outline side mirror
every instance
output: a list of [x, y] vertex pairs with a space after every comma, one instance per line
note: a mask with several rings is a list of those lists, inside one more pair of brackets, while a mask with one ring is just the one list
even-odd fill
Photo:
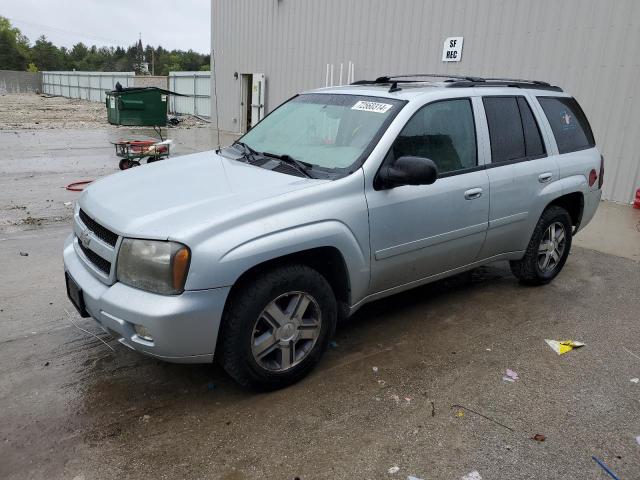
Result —
[[380, 171], [379, 178], [382, 188], [393, 188], [404, 185], [426, 185], [434, 183], [437, 179], [438, 173], [436, 164], [430, 159], [421, 157], [409, 156], [404, 156], [399, 158], [391, 165], [383, 167]]

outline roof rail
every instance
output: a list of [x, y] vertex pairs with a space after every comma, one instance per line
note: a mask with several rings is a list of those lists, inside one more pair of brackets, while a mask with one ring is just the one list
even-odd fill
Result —
[[431, 73], [422, 73], [420, 74], [405, 74], [393, 75], [380, 77], [375, 81], [377, 82], [381, 80], [383, 81], [378, 83], [388, 82], [390, 80], [397, 80], [404, 81], [401, 79], [410, 78], [439, 78], [461, 80], [473, 81], [477, 82], [484, 81], [484, 79], [480, 77], [467, 75], [443, 74]]
[[426, 73], [422, 74], [404, 74], [383, 76], [379, 77], [374, 80], [360, 80], [352, 83], [351, 85], [369, 85], [392, 84], [388, 92], [394, 92], [402, 89], [398, 85], [398, 83], [420, 83], [419, 78], [437, 78], [448, 79], [444, 81], [452, 82], [456, 81], [481, 82], [485, 80], [480, 77], [461, 75], [440, 74], [432, 73]]
[[421, 74], [404, 74], [383, 76], [379, 77], [374, 80], [360, 80], [352, 83], [352, 85], [372, 85], [391, 84], [389, 92], [394, 92], [400, 90], [399, 83], [418, 83], [422, 82], [417, 78], [442, 78], [444, 82], [448, 83], [448, 87], [454, 88], [473, 87], [484, 87], [497, 86], [549, 90], [563, 92], [561, 88], [542, 81], [504, 78], [486, 78], [468, 75], [443, 74], [429, 73]]
[[506, 87], [532, 89], [563, 92], [563, 89], [557, 86], [552, 85], [546, 82], [533, 80], [507, 79], [493, 78], [486, 78], [482, 82], [460, 81], [451, 82], [447, 87], [454, 88], [485, 87]]

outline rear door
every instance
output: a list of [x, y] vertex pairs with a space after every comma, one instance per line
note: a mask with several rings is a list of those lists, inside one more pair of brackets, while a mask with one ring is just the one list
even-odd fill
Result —
[[405, 186], [389, 189], [366, 188], [366, 196], [369, 210], [370, 238], [373, 254], [371, 282], [371, 292], [377, 292], [421, 280], [472, 263], [479, 252], [485, 237], [489, 210], [489, 182], [479, 157], [474, 112], [480, 108], [475, 98], [455, 98], [426, 104], [412, 116], [396, 139], [385, 160], [385, 164], [393, 163], [400, 156], [419, 156], [432, 159], [438, 167], [439, 177], [432, 185]]
[[484, 96], [482, 101], [486, 116], [491, 154], [491, 162], [486, 165], [490, 184], [490, 205], [489, 222], [486, 241], [480, 254], [480, 258], [485, 259], [506, 253], [525, 250], [534, 227], [544, 207], [552, 198], [553, 184], [560, 177], [555, 155], [549, 155], [543, 132], [540, 127], [537, 109], [532, 108], [532, 98], [524, 94], [509, 96]]

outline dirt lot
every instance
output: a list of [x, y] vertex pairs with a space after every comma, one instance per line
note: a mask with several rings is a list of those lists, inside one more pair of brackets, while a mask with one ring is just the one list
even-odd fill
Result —
[[[103, 103], [33, 94], [6, 94], [0, 96], [0, 130], [8, 130], [77, 129], [118, 128], [108, 124], [106, 116], [106, 109]], [[186, 115], [179, 117], [183, 120], [176, 128], [208, 127], [208, 123], [191, 116]]]
[[[14, 130], [3, 127], [0, 135], [0, 241], [0, 437], [0, 479], [102, 479], [406, 479], [409, 474], [426, 480], [495, 479], [611, 479], [590, 457], [598, 456], [622, 479], [640, 478], [640, 386], [634, 379], [640, 378], [640, 264], [633, 259], [640, 241], [640, 212], [619, 206], [603, 206], [589, 229], [608, 228], [610, 235], [633, 239], [611, 254], [575, 246], [563, 272], [550, 286], [528, 289], [517, 283], [503, 263], [370, 304], [338, 328], [333, 347], [312, 375], [290, 389], [261, 395], [240, 389], [216, 366], [170, 365], [146, 358], [108, 339], [90, 319], [79, 319], [65, 295], [61, 253], [73, 201], [79, 195], [62, 187], [71, 181], [111, 174], [118, 169], [109, 140], [131, 131], [107, 128]], [[218, 139], [212, 130], [204, 129], [171, 130], [178, 155], [211, 148]], [[587, 346], [558, 357], [543, 339], [575, 338]], [[519, 373], [515, 382], [502, 380], [507, 368]], [[607, 219], [623, 217], [628, 232]], [[544, 435], [544, 442], [531, 439], [536, 434]], [[72, 323], [100, 338], [78, 330]]]

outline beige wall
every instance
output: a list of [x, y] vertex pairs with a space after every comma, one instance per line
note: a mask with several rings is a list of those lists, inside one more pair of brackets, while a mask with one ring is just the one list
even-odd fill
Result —
[[163, 89], [168, 89], [168, 76], [148, 76], [138, 75], [134, 77], [134, 87], [157, 87]]
[[[635, 189], [640, 187], [640, 94], [637, 85], [640, 74], [640, 0], [629, 0], [394, 0], [212, 0], [212, 49], [216, 51], [218, 103], [221, 129], [238, 132], [240, 113], [240, 82], [234, 79], [234, 73], [265, 73], [267, 112], [300, 90], [325, 86], [326, 63], [334, 63], [334, 83], [338, 82], [339, 63], [346, 65], [352, 60], [355, 64], [355, 79], [372, 78], [388, 73], [460, 73], [545, 80], [560, 86], [577, 98], [588, 115], [598, 142], [606, 158], [605, 198], [621, 202], [630, 202]], [[444, 39], [450, 36], [465, 36], [462, 62], [442, 63], [441, 58]]]

